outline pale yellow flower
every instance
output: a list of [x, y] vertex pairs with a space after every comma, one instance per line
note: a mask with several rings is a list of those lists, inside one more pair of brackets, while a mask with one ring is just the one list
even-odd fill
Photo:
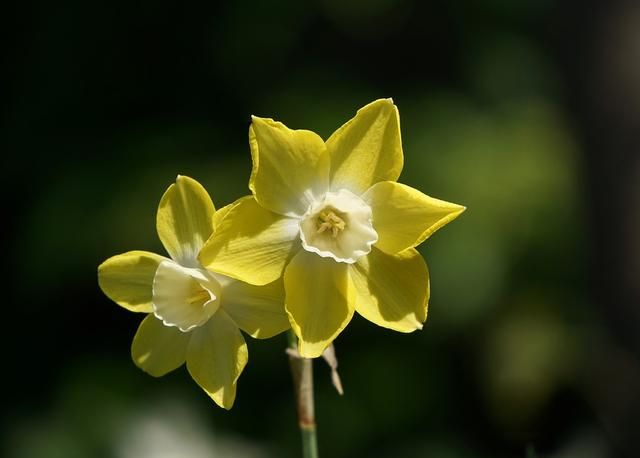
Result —
[[197, 258], [203, 244], [214, 231], [219, 221], [230, 207], [225, 207], [217, 211], [205, 189], [196, 180], [179, 175], [175, 183], [171, 185], [161, 199], [157, 214], [157, 233], [170, 258], [144, 251], [131, 251], [108, 259], [98, 269], [99, 284], [105, 294], [121, 306], [135, 312], [147, 313], [134, 338], [131, 351], [134, 362], [146, 372], [154, 376], [161, 376], [179, 367], [186, 361], [187, 368], [192, 377], [217, 404], [227, 409], [231, 408], [235, 399], [237, 381], [248, 360], [248, 350], [240, 329], [256, 338], [267, 338], [290, 328], [283, 306], [282, 282], [275, 279], [264, 286], [254, 286], [203, 268]]
[[305, 130], [293, 130], [271, 119], [253, 117], [249, 135], [253, 164], [249, 187], [254, 195], [236, 203], [221, 222], [216, 234], [207, 242], [200, 255], [202, 264], [215, 271], [257, 285], [268, 284], [284, 274], [285, 305], [291, 325], [299, 339], [299, 353], [305, 357], [318, 357], [347, 325], [356, 311], [365, 318], [381, 326], [402, 332], [410, 332], [421, 328], [426, 318], [429, 293], [429, 277], [426, 263], [414, 247], [464, 211], [464, 207], [430, 197], [410, 187], [396, 182], [403, 167], [403, 160], [398, 111], [391, 99], [380, 99], [364, 107], [325, 142], [315, 133]]

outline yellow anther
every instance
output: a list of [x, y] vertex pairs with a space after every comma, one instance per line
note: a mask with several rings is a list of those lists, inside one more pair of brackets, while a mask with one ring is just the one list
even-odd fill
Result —
[[319, 234], [324, 232], [330, 230], [333, 237], [337, 237], [338, 233], [345, 229], [345, 224], [344, 220], [337, 215], [331, 210], [324, 210], [319, 213], [318, 219], [318, 226], [317, 233]]

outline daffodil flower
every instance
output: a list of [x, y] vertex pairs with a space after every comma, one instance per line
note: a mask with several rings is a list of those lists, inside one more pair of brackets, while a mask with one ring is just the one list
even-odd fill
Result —
[[162, 197], [157, 214], [157, 233], [170, 258], [144, 251], [133, 251], [112, 257], [99, 266], [98, 273], [100, 287], [107, 296], [126, 309], [148, 314], [141, 323], [134, 338], [131, 351], [134, 362], [145, 372], [158, 377], [178, 368], [186, 361], [188, 371], [199, 386], [221, 407], [231, 409], [235, 399], [237, 381], [248, 360], [248, 350], [240, 329], [257, 338], [267, 338], [290, 328], [283, 306], [282, 281], [267, 282], [266, 286], [254, 286], [203, 268], [196, 258], [201, 248], [231, 205], [216, 211], [209, 195], [197, 181], [184, 176], [178, 176], [176, 183], [171, 185]]
[[315, 133], [305, 130], [293, 130], [271, 119], [253, 117], [249, 135], [253, 166], [249, 186], [252, 194], [230, 209], [214, 235], [202, 249], [199, 259], [204, 266], [234, 278], [258, 285], [270, 283], [284, 272], [285, 306], [292, 327], [299, 339], [299, 353], [304, 357], [318, 357], [349, 323], [355, 311], [373, 323], [401, 332], [410, 332], [421, 328], [426, 318], [429, 293], [429, 276], [425, 261], [414, 247], [464, 211], [464, 207], [430, 197], [408, 186], [396, 182], [403, 167], [403, 160], [398, 111], [391, 99], [380, 99], [364, 107], [325, 142]]

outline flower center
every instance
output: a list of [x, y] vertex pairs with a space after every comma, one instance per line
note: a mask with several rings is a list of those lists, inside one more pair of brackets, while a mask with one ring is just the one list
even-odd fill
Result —
[[336, 214], [337, 210], [328, 208], [322, 211], [321, 211], [317, 219], [317, 234], [321, 234], [326, 231], [330, 232], [335, 239], [338, 235], [338, 233], [344, 230], [346, 225], [344, 221], [341, 217]]
[[168, 326], [174, 326], [185, 332], [202, 325], [219, 309], [221, 286], [218, 280], [204, 269], [184, 267], [171, 260], [165, 260], [157, 268], [153, 284], [153, 304], [154, 314]]
[[373, 244], [377, 241], [378, 237], [372, 225], [372, 215], [371, 208], [358, 196], [345, 189], [336, 192], [330, 191], [311, 204], [299, 223], [301, 243], [304, 249], [317, 254], [322, 257], [333, 258], [336, 262], [354, 263], [359, 258], [369, 253]]
[[208, 301], [212, 299], [211, 293], [204, 288], [198, 283], [194, 281], [194, 284], [190, 291], [188, 295], [185, 299], [186, 303], [192, 306], [201, 307]]

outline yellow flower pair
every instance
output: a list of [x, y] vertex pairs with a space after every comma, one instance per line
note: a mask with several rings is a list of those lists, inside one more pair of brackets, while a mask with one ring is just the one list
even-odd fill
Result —
[[414, 189], [396, 182], [404, 165], [397, 108], [390, 99], [380, 99], [364, 107], [325, 142], [312, 131], [290, 129], [271, 119], [253, 117], [249, 135], [253, 165], [249, 186], [253, 193], [217, 211], [207, 193], [197, 181], [180, 176], [161, 199], [157, 219], [158, 234], [171, 259], [138, 250], [110, 258], [99, 267], [99, 283], [106, 295], [128, 310], [148, 313], [134, 339], [131, 353], [136, 364], [151, 375], [161, 376], [185, 363], [193, 379], [222, 407], [229, 409], [235, 398], [236, 384], [249, 356], [240, 329], [253, 337], [268, 338], [291, 327], [299, 339], [299, 355], [309, 358], [319, 357], [350, 321], [355, 312], [378, 325], [405, 333], [421, 328], [427, 314], [429, 279], [426, 263], [414, 247], [464, 211], [464, 207], [429, 197]]

